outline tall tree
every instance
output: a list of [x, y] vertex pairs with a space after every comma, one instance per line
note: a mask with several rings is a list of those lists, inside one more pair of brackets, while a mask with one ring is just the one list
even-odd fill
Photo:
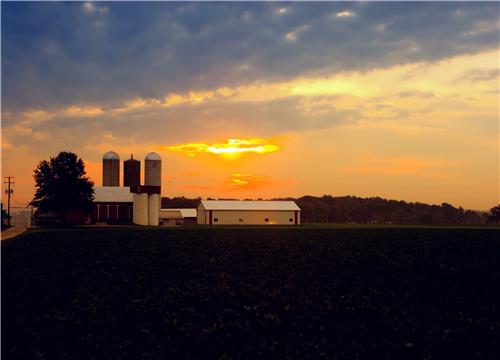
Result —
[[490, 209], [490, 213], [491, 213], [488, 217], [488, 221], [491, 222], [500, 223], [500, 205], [499, 205]]
[[60, 152], [57, 157], [50, 158], [50, 161], [42, 160], [34, 171], [34, 175], [36, 191], [34, 198], [30, 204], [45, 212], [50, 211], [62, 211], [63, 224], [65, 224], [67, 211], [80, 211], [86, 214], [91, 214], [93, 206], [93, 188], [94, 183], [86, 176], [85, 167], [82, 159], [79, 159], [76, 154], [69, 152]]

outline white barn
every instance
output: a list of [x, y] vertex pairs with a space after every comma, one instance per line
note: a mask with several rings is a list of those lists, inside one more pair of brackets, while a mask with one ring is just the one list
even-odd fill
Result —
[[201, 200], [197, 208], [197, 224], [206, 225], [300, 225], [300, 208], [296, 205], [294, 201], [238, 201], [222, 200], [218, 201], [212, 200]]

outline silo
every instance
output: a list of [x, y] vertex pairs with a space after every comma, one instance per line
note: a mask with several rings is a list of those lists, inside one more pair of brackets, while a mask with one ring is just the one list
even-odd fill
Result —
[[114, 186], [118, 187], [119, 185], [120, 163], [120, 159], [118, 154], [112, 151], [108, 151], [103, 157], [103, 179], [102, 186], [108, 186], [112, 187]]
[[124, 177], [123, 186], [125, 187], [129, 187], [133, 186], [140, 185], [140, 161], [133, 159], [133, 154], [131, 154], [131, 158], [128, 160], [124, 161]]
[[133, 193], [133, 222], [138, 225], [143, 225], [147, 226], [149, 218], [148, 217], [148, 209], [149, 205], [148, 200], [148, 193]]
[[144, 186], [161, 186], [161, 159], [159, 155], [153, 152], [147, 155], [145, 159], [145, 179]]
[[158, 200], [158, 194], [148, 194], [148, 225], [151, 226], [158, 226], [159, 223], [158, 218], [158, 213], [159, 209], [158, 207], [159, 203]]
[[[162, 174], [161, 163], [161, 157], [157, 154], [155, 152], [151, 152], [146, 156], [145, 161], [145, 179], [144, 186], [161, 186], [161, 178]], [[161, 192], [158, 197], [158, 209], [161, 209]]]

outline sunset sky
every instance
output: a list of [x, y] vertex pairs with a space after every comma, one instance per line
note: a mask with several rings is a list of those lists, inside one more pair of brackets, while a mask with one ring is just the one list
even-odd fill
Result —
[[33, 171], [41, 160], [56, 156], [61, 151], [72, 151], [84, 160], [88, 174], [98, 187], [102, 185], [102, 156], [110, 150], [118, 153], [122, 162], [132, 154], [143, 163], [146, 155], [154, 151], [162, 157], [162, 196], [178, 196], [246, 199], [333, 195], [383, 198], [440, 205], [445, 202], [464, 209], [487, 210], [499, 203], [499, 2], [86, 2], [1, 2], [1, 138], [2, 202], [6, 203], [4, 176], [15, 176], [12, 206], [29, 203], [35, 192]]

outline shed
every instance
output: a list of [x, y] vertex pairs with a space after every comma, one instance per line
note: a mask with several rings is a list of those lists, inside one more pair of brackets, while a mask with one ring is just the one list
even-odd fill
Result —
[[196, 224], [197, 212], [196, 208], [183, 208], [181, 209], [161, 209], [159, 212], [159, 221], [160, 225], [166, 226], [171, 225], [179, 225]]
[[201, 200], [197, 208], [197, 223], [205, 225], [300, 225], [300, 208], [296, 205], [294, 201], [257, 201], [209, 200]]

